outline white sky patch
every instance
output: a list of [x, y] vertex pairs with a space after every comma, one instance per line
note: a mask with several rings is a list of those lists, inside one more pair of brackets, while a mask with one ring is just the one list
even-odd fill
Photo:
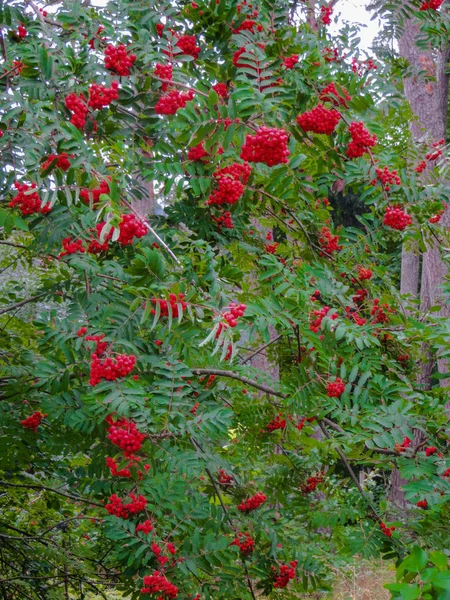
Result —
[[[339, 0], [335, 6], [332, 19], [332, 23], [328, 26], [328, 30], [332, 36], [338, 34], [343, 21], [347, 21], [350, 24], [360, 24], [366, 27], [361, 27], [360, 37], [361, 37], [360, 49], [369, 52], [375, 38], [379, 31], [379, 24], [377, 20], [371, 21], [372, 13], [367, 10], [368, 0]], [[338, 22], [334, 23], [334, 16], [338, 16]]]

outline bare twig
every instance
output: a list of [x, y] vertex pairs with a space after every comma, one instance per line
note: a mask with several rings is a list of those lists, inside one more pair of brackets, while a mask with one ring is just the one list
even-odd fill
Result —
[[244, 376], [241, 376], [236, 373], [232, 371], [229, 371], [217, 369], [206, 369], [202, 368], [198, 369], [193, 368], [192, 371], [195, 375], [210, 374], [225, 377], [227, 377], [238, 380], [250, 386], [270, 394], [284, 399], [289, 397], [289, 394], [284, 394], [265, 385], [259, 383]]
[[81, 497], [72, 495], [49, 487], [38, 484], [21, 484], [11, 483], [1, 480], [0, 481], [0, 486], [19, 488], [31, 489], [40, 490], [44, 490], [49, 491], [62, 496], [69, 498], [73, 500], [100, 507], [100, 508], [104, 508], [104, 506], [91, 500], [86, 499]]

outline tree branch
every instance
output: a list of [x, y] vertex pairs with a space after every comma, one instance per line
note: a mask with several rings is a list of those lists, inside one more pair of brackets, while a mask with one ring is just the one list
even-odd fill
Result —
[[36, 301], [42, 297], [50, 293], [46, 291], [41, 293], [37, 295], [21, 301], [1, 310], [0, 308], [0, 315], [10, 312], [25, 305]]
[[38, 484], [30, 484], [32, 485], [24, 484], [19, 484], [11, 483], [1, 480], [0, 481], [0, 486], [19, 488], [31, 489], [40, 490], [44, 490], [49, 491], [62, 496], [81, 502], [91, 505], [97, 506], [104, 509], [104, 506], [91, 500], [84, 499], [84, 498], [65, 493], [54, 489], [49, 487]]
[[232, 371], [229, 371], [217, 369], [206, 369], [202, 368], [198, 369], [195, 368], [191, 371], [196, 375], [211, 374], [224, 377], [228, 377], [233, 379], [238, 380], [250, 386], [272, 395], [285, 399], [289, 397], [289, 394], [284, 394], [265, 385], [259, 383], [244, 376], [240, 376]]

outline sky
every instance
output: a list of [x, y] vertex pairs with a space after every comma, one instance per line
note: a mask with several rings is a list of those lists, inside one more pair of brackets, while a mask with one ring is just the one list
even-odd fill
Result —
[[339, 31], [340, 23], [344, 20], [350, 23], [360, 23], [368, 27], [362, 28], [360, 49], [364, 50], [368, 50], [378, 32], [379, 28], [377, 20], [371, 21], [371, 13], [365, 8], [369, 4], [369, 0], [339, 0], [334, 9], [334, 15], [338, 15], [338, 22], [336, 25], [333, 21], [329, 28], [330, 33], [335, 34]]

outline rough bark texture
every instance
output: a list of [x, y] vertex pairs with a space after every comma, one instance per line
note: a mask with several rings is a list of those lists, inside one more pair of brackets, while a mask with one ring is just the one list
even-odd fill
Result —
[[[411, 19], [405, 22], [403, 34], [398, 40], [400, 55], [409, 62], [410, 70], [409, 76], [404, 79], [404, 89], [406, 97], [416, 118], [410, 124], [413, 138], [418, 141], [426, 137], [433, 142], [445, 138], [446, 130], [448, 103], [449, 77], [446, 71], [450, 55], [450, 44], [442, 51], [419, 49], [416, 44], [419, 31], [419, 24], [417, 20]], [[441, 311], [434, 315], [450, 316], [450, 300], [443, 296], [441, 287], [447, 275], [447, 268], [441, 257], [440, 245], [436, 237], [430, 237], [422, 257], [422, 272], [420, 290], [421, 313], [427, 313], [432, 305], [441, 305]], [[417, 294], [419, 265], [419, 258], [404, 250], [402, 254], [402, 289], [406, 293]], [[433, 358], [425, 348], [424, 350], [429, 357], [423, 363], [419, 380], [426, 388], [431, 385], [431, 375], [434, 367]], [[450, 206], [441, 218], [442, 233], [447, 234], [450, 223]], [[448, 366], [444, 360], [438, 360], [439, 373], [448, 371]], [[450, 379], [439, 380], [442, 387], [450, 385]], [[442, 9], [448, 9], [448, 1]]]

